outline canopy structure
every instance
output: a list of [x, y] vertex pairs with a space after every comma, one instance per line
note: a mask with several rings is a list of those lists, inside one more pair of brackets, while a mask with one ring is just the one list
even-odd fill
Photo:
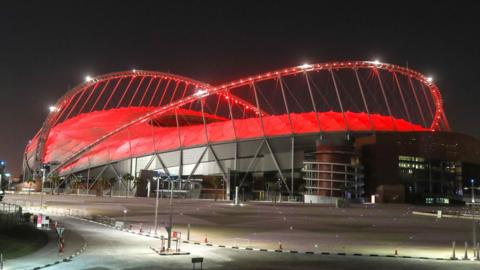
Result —
[[346, 61], [329, 63], [307, 64], [248, 77], [215, 86], [172, 74], [138, 70], [114, 73], [93, 78], [69, 91], [56, 103], [41, 129], [26, 147], [24, 164], [32, 170], [45, 163], [55, 163], [53, 170], [61, 174], [65, 174], [129, 158], [204, 145], [264, 138], [310, 134], [375, 132], [400, 132], [449, 130], [449, 125], [443, 110], [441, 94], [431, 79], [415, 71], [394, 65], [367, 61]]

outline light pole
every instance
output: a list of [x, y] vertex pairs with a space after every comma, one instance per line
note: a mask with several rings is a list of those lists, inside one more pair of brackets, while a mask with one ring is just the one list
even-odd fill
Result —
[[463, 189], [467, 190], [470, 189], [471, 191], [471, 196], [472, 216], [472, 245], [474, 249], [474, 258], [477, 254], [476, 253], [476, 229], [475, 210], [475, 190], [480, 188], [474, 186], [475, 183], [475, 179], [472, 178], [470, 181], [471, 185], [470, 187], [466, 187]]
[[49, 171], [48, 174], [50, 174], [50, 166], [58, 165], [60, 163], [57, 161], [50, 161], [50, 162], [42, 164], [42, 168], [41, 169], [42, 173], [41, 192], [41, 199], [40, 208], [43, 209], [43, 196], [44, 182], [45, 182], [48, 175], [47, 174], [47, 170]]
[[128, 211], [129, 210], [125, 209], [123, 211], [123, 217], [124, 227], [125, 225], [126, 219], [126, 215]]
[[44, 165], [41, 170], [42, 172], [41, 190], [41, 196], [40, 205], [40, 209], [43, 209], [43, 193], [44, 183], [46, 180], [46, 168]]
[[[173, 222], [173, 200], [172, 202], [173, 194], [173, 183], [174, 185], [173, 179], [170, 179], [170, 213], [169, 217], [168, 236], [167, 249], [169, 250], [171, 246], [171, 241]], [[180, 181], [182, 180], [179, 177]]]
[[159, 195], [159, 177], [156, 178], [157, 186], [156, 191], [156, 195], [155, 212], [155, 235], [157, 234], [158, 224], [158, 211]]
[[[11, 174], [8, 172], [7, 172], [3, 174], [5, 175], [7, 182], [8, 180], [7, 188], [8, 190], [11, 184]], [[1, 180], [0, 182], [0, 188], [1, 186]]]

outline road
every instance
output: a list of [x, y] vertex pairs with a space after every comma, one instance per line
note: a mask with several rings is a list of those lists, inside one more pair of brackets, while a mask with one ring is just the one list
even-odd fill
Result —
[[[403, 246], [399, 251], [399, 255], [418, 254], [428, 248], [434, 250], [435, 254], [449, 256], [451, 250], [448, 239], [452, 237], [463, 237], [468, 240], [470, 227], [465, 227], [467, 221], [451, 220], [437, 220], [429, 218], [412, 216], [406, 206], [379, 206], [373, 209], [339, 209], [320, 207], [257, 204], [236, 208], [222, 202], [188, 201], [177, 201], [175, 208], [176, 229], [184, 232], [186, 222], [193, 224], [192, 237], [197, 240], [203, 240], [206, 231], [210, 242], [222, 244], [227, 242], [262, 247], [274, 248], [279, 244], [275, 241], [281, 234], [286, 240], [286, 249], [292, 249], [336, 252], [345, 250], [349, 254], [360, 251], [364, 254], [383, 250], [383, 254], [393, 254], [393, 249], [402, 241], [412, 244]], [[80, 235], [88, 244], [88, 249], [74, 260], [63, 265], [53, 266], [48, 269], [191, 269], [191, 257], [205, 257], [204, 269], [364, 269], [471, 269], [480, 268], [479, 262], [421, 260], [415, 259], [365, 257], [351, 256], [294, 254], [239, 250], [183, 244], [182, 248], [192, 253], [187, 256], [161, 256], [153, 252], [149, 246], [160, 247], [159, 240], [115, 230], [93, 223], [66, 217], [60, 217], [66, 228]], [[95, 198], [88, 198], [65, 196], [48, 196], [46, 201], [49, 209], [74, 209], [73, 214], [103, 214], [122, 219], [122, 209], [128, 209], [126, 220], [133, 223], [144, 222], [146, 227], [151, 226], [152, 216], [152, 200], [145, 199]], [[161, 202], [160, 222], [168, 219], [168, 210], [166, 202]], [[401, 240], [407, 235], [414, 235], [413, 239]], [[342, 250], [341, 245], [345, 246], [350, 243], [354, 246]], [[369, 223], [376, 223], [378, 227], [364, 226]], [[457, 248], [457, 255], [462, 255], [462, 251]], [[315, 242], [319, 242], [318, 247], [313, 246]], [[393, 239], [398, 242], [389, 243]]]
[[153, 252], [149, 247], [152, 246], [156, 247], [160, 246], [159, 240], [111, 229], [97, 224], [69, 218], [61, 219], [66, 227], [79, 233], [88, 242], [88, 249], [84, 253], [70, 261], [47, 269], [122, 269], [126, 270], [141, 269], [191, 269], [191, 257], [205, 257], [204, 269], [387, 269], [440, 269], [473, 269], [480, 266], [475, 262], [457, 262], [403, 259], [397, 258], [377, 258], [330, 255], [330, 256], [298, 254], [286, 254], [268, 253], [257, 251], [245, 251], [184, 244], [182, 249], [191, 252], [191, 255], [179, 256], [161, 256]]

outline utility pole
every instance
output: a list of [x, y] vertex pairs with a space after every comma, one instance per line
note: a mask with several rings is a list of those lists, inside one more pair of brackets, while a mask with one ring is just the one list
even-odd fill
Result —
[[42, 172], [41, 190], [41, 196], [40, 205], [40, 209], [43, 209], [43, 193], [44, 183], [46, 180], [46, 168], [44, 164], [41, 170]]
[[475, 197], [474, 188], [474, 179], [471, 179], [471, 193], [472, 199], [471, 197], [472, 211], [472, 243], [474, 250], [474, 257], [476, 257], [475, 251], [476, 243], [476, 232], [475, 213], [475, 200], [474, 195]]
[[157, 177], [156, 179], [157, 185], [156, 192], [156, 196], [155, 213], [155, 235], [157, 234], [158, 222], [158, 212], [159, 196], [159, 177]]
[[472, 217], [472, 242], [474, 249], [474, 257], [476, 257], [477, 256], [476, 251], [475, 249], [477, 240], [476, 239], [476, 228], [475, 209], [475, 190], [480, 188], [474, 186], [475, 182], [475, 179], [471, 179], [470, 181], [471, 185], [468, 189], [468, 187], [463, 188], [466, 190], [469, 189], [471, 190], [471, 197]]
[[167, 249], [169, 250], [171, 246], [171, 240], [173, 224], [173, 185], [174, 183], [172, 179], [170, 181], [170, 213], [169, 217], [168, 236], [168, 242]]

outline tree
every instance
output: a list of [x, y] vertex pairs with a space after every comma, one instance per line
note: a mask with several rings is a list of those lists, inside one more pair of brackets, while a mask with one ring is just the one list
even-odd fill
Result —
[[134, 177], [129, 173], [127, 173], [122, 176], [122, 180], [126, 182], [126, 194], [128, 197], [128, 192], [130, 188], [130, 181], [134, 180]]
[[100, 192], [102, 197], [103, 197], [104, 189], [108, 187], [110, 185], [109, 180], [105, 178], [100, 176], [97, 180], [97, 191], [99, 191]]
[[54, 193], [54, 189], [57, 188], [57, 194], [59, 194], [59, 192], [58, 187], [61, 181], [61, 180], [60, 176], [56, 173], [54, 173], [49, 176], [49, 179], [51, 187], [51, 192], [52, 196]]
[[76, 190], [77, 196], [78, 194], [78, 190], [81, 186], [81, 180], [77, 179], [73, 179], [75, 180], [70, 181], [70, 187], [75, 190]]
[[140, 178], [138, 177], [134, 177], [133, 181], [133, 185], [132, 189], [136, 188], [140, 183]]
[[26, 182], [27, 183], [29, 184], [29, 196], [31, 191], [32, 186], [32, 182], [33, 183], [36, 181], [32, 178], [34, 177], [31, 177], [27, 179]]
[[112, 177], [108, 179], [108, 184], [110, 188], [110, 197], [112, 197], [113, 193], [113, 186], [117, 180], [115, 177]]

